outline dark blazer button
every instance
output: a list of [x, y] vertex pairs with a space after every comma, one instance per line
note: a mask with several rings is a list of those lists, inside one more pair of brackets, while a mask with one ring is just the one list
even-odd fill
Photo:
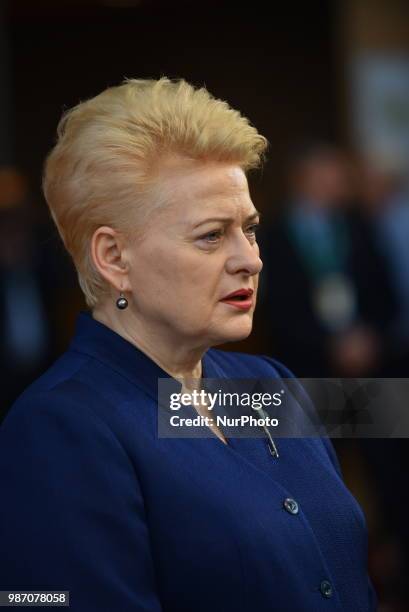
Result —
[[320, 591], [323, 596], [327, 598], [331, 597], [333, 593], [333, 589], [331, 584], [328, 580], [323, 580], [320, 585]]
[[284, 508], [291, 514], [294, 515], [298, 514], [299, 508], [298, 504], [294, 499], [290, 498], [286, 498], [283, 503]]

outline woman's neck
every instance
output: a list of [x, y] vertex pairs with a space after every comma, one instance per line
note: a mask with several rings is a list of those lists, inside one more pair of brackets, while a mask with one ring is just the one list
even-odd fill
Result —
[[202, 364], [201, 360], [206, 349], [189, 347], [179, 339], [171, 339], [169, 335], [162, 334], [157, 330], [149, 330], [146, 325], [142, 325], [131, 313], [117, 312], [108, 309], [94, 308], [92, 314], [93, 318], [110, 328], [139, 349], [168, 374], [182, 383], [183, 388], [189, 391], [197, 388], [197, 382], [202, 376]]

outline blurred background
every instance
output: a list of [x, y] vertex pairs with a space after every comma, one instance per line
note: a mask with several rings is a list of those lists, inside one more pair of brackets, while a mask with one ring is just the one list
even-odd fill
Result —
[[[253, 200], [264, 216], [260, 239], [264, 268], [254, 332], [247, 341], [225, 349], [269, 354], [279, 358], [300, 377], [409, 377], [409, 3], [405, 0], [327, 0], [270, 5], [268, 12], [261, 2], [239, 3], [209, 0], [199, 3], [151, 0], [17, 0], [0, 2], [0, 415], [2, 419], [15, 397], [63, 351], [73, 332], [77, 312], [85, 307], [72, 265], [49, 218], [41, 190], [42, 161], [54, 141], [56, 126], [63, 110], [128, 77], [182, 77], [209, 90], [246, 114], [271, 144], [264, 171], [249, 178]], [[368, 521], [370, 570], [383, 612], [409, 611], [409, 523], [408, 440], [335, 440], [345, 479], [364, 509]]]

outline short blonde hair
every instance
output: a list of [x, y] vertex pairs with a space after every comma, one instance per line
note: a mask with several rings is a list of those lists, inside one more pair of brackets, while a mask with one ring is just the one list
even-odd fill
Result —
[[267, 145], [266, 139], [237, 111], [230, 108], [226, 102], [216, 99], [204, 88], [195, 88], [184, 80], [171, 80], [164, 77], [157, 80], [126, 79], [121, 85], [109, 88], [93, 98], [79, 104], [63, 114], [57, 129], [57, 142], [46, 159], [43, 181], [44, 193], [53, 218], [66, 248], [72, 257], [78, 273], [79, 282], [88, 306], [93, 308], [108, 290], [107, 284], [95, 268], [90, 251], [91, 238], [97, 228], [104, 224], [126, 233], [132, 214], [147, 213], [155, 204], [149, 196], [154, 185], [155, 169], [163, 156], [173, 154], [192, 160], [237, 163], [245, 172], [259, 166]]

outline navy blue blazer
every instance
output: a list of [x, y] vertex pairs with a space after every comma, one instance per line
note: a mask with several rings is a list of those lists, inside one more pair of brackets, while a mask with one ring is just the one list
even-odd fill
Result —
[[[0, 429], [0, 484], [2, 495], [0, 507], [0, 590], [70, 590], [70, 609], [77, 612], [196, 612], [375, 611], [376, 599], [367, 574], [367, 534], [362, 510], [343, 483], [331, 444], [325, 439], [277, 439], [279, 458], [273, 458], [264, 439], [229, 439], [228, 446], [216, 437], [185, 439], [158, 438], [157, 429], [157, 378], [169, 376], [136, 347], [86, 313], [80, 313], [75, 336], [67, 352], [15, 402]], [[280, 364], [268, 358], [210, 350], [203, 357], [204, 377], [287, 377], [291, 374]], [[298, 502], [298, 513], [294, 504], [283, 504], [288, 497]]]

